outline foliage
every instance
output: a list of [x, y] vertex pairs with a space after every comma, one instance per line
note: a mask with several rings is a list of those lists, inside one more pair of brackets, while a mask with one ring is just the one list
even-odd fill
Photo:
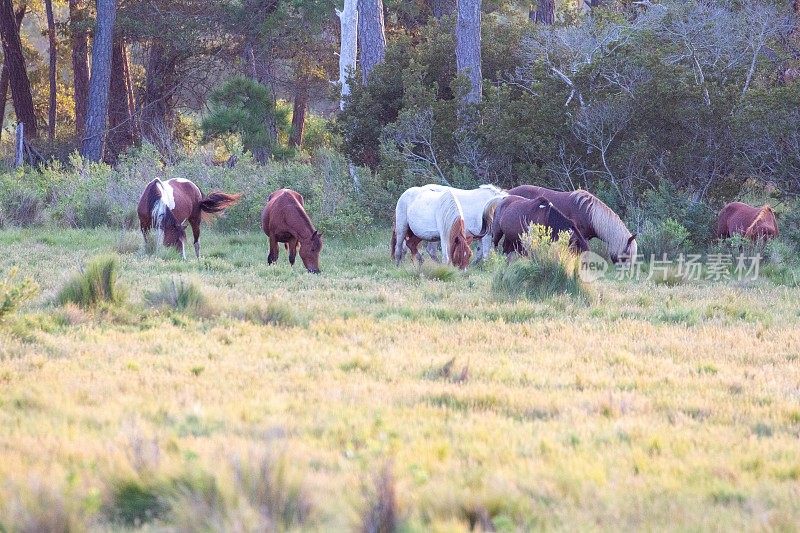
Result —
[[268, 126], [268, 120], [274, 119], [285, 128], [289, 118], [285, 111], [278, 113], [271, 94], [267, 88], [251, 79], [236, 75], [212, 93], [209, 99], [211, 110], [202, 123], [205, 139], [211, 139], [225, 134], [234, 133], [241, 135], [244, 148], [254, 154], [271, 154], [277, 147], [272, 145], [271, 135]]
[[[55, 162], [39, 169], [27, 167], [18, 171], [0, 173], [0, 204], [15, 205], [16, 197], [25, 196], [27, 205], [36, 205], [36, 221], [49, 220], [61, 227], [89, 227], [108, 226], [120, 228], [138, 227], [136, 208], [145, 185], [156, 177], [161, 179], [182, 178], [192, 180], [206, 193], [216, 189], [244, 193], [242, 200], [213, 223], [216, 227], [225, 231], [250, 230], [260, 227], [260, 214], [268, 195], [275, 190], [284, 187], [295, 189], [304, 196], [306, 209], [315, 223], [325, 231], [352, 232], [371, 222], [373, 203], [364, 201], [355, 191], [346, 160], [332, 149], [319, 149], [308, 160], [274, 161], [262, 166], [247, 154], [241, 154], [234, 167], [214, 164], [203, 150], [179, 159], [173, 165], [165, 166], [152, 145], [146, 144], [139, 149], [123, 156], [114, 169], [103, 163], [90, 163], [74, 155], [69, 166]], [[12, 210], [4, 215], [12, 225], [19, 225], [22, 216]]]
[[646, 259], [652, 256], [658, 261], [663, 257], [672, 258], [680, 252], [685, 252], [690, 244], [688, 230], [681, 224], [672, 218], [668, 218], [658, 222], [647, 221], [644, 225], [644, 227], [637, 237], [637, 241], [641, 247], [641, 252]]
[[452, 20], [431, 20], [419, 30], [416, 41], [400, 38], [390, 40], [384, 64], [374, 71], [367, 86], [356, 85], [337, 124], [344, 140], [344, 149], [353, 160], [379, 170], [378, 185], [392, 192], [423, 182], [440, 181], [468, 187], [480, 182], [493, 182], [506, 187], [529, 183], [567, 189], [582, 187], [592, 191], [640, 229], [648, 218], [656, 225], [671, 217], [687, 229], [692, 246], [710, 243], [711, 213], [753, 181], [779, 188], [780, 194], [797, 192], [798, 144], [795, 137], [799, 84], [776, 84], [773, 63], [764, 59], [763, 49], [786, 51], [785, 33], [791, 28], [788, 11], [766, 2], [739, 4], [692, 2], [638, 6], [616, 2], [592, 11], [593, 17], [564, 16], [562, 25], [533, 25], [503, 11], [487, 14], [482, 23], [483, 45], [484, 98], [467, 120], [454, 103], [462, 87], [453, 66]]
[[18, 275], [18, 269], [13, 268], [0, 279], [0, 320], [14, 312], [24, 303], [34, 297], [39, 292], [39, 287], [31, 278], [17, 279]]
[[579, 276], [580, 259], [568, 249], [569, 237], [565, 235], [557, 241], [552, 242], [547, 228], [540, 225], [531, 225], [529, 231], [520, 237], [527, 253], [527, 257], [521, 257], [502, 266], [495, 274], [493, 285], [494, 290], [516, 297], [521, 296], [535, 300], [544, 300], [560, 295], [567, 295], [585, 300], [588, 296], [588, 292]]
[[75, 275], [62, 287], [56, 298], [57, 302], [61, 305], [72, 303], [84, 308], [92, 307], [102, 303], [120, 303], [125, 296], [118, 284], [117, 280], [119, 265], [117, 257], [97, 257], [89, 261], [83, 270]]

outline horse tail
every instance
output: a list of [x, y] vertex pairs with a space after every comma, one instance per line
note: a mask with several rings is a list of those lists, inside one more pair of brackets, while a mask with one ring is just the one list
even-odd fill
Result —
[[231, 194], [215, 191], [202, 198], [199, 204], [201, 211], [208, 214], [216, 214], [222, 212], [227, 208], [238, 203], [242, 195], [240, 194]]

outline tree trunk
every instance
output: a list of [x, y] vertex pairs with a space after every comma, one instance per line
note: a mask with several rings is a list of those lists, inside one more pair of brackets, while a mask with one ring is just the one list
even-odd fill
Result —
[[[0, 138], [2, 138], [2, 131], [4, 123], [6, 104], [8, 100], [8, 94], [10, 77], [10, 73], [7, 65], [4, 60], [2, 68], [0, 71]], [[19, 31], [23, 19], [26, 12], [24, 5], [15, 13], [17, 29]]]
[[24, 132], [26, 138], [34, 138], [37, 134], [37, 127], [30, 83], [27, 73], [16, 17], [13, 8], [11, 0], [0, 0], [0, 34], [4, 55], [4, 64], [7, 68], [15, 112], [18, 121], [25, 124]]
[[458, 0], [458, 12], [456, 30], [456, 63], [458, 73], [467, 77], [470, 82], [470, 88], [464, 99], [465, 103], [479, 103], [482, 95], [481, 50], [481, 36], [480, 32], [481, 16], [481, 0]]
[[339, 62], [339, 80], [341, 87], [340, 109], [344, 109], [346, 97], [350, 94], [350, 89], [348, 81], [348, 77], [353, 75], [356, 67], [357, 48], [358, 40], [358, 19], [357, 0], [344, 0], [344, 11], [336, 11], [340, 19], [341, 35]]
[[309, 97], [308, 80], [302, 78], [297, 80], [295, 91], [293, 106], [292, 125], [292, 131], [289, 140], [289, 146], [296, 148], [301, 148], [303, 141], [305, 123], [305, 117], [307, 109]]
[[[341, 87], [340, 109], [344, 109], [346, 100], [350, 93], [348, 78], [354, 74], [356, 67], [356, 63], [358, 39], [358, 19], [357, 0], [344, 0], [343, 11], [335, 11], [340, 19], [341, 36], [339, 60], [339, 79]], [[354, 187], [357, 192], [361, 189], [357, 170], [350, 160], [348, 164], [349, 171]]]
[[152, 143], [164, 154], [171, 150], [172, 132], [174, 121], [174, 94], [177, 83], [176, 76], [178, 60], [178, 55], [160, 42], [154, 42], [151, 46], [147, 67], [145, 86], [141, 106], [141, 129], [142, 137]]
[[538, 0], [538, 4], [536, 9], [529, 12], [529, 17], [532, 22], [537, 23], [542, 23], [546, 25], [552, 25], [555, 21], [555, 0]]
[[70, 40], [71, 38], [74, 95], [75, 115], [75, 133], [79, 142], [83, 141], [83, 136], [86, 118], [87, 97], [89, 84], [88, 41], [86, 26], [86, 8], [82, 5], [85, 0], [69, 0]]
[[431, 0], [431, 10], [434, 17], [438, 19], [444, 16], [448, 16], [453, 14], [456, 10], [456, 0]]
[[85, 158], [95, 161], [100, 161], [103, 151], [108, 113], [108, 102], [111, 72], [113, 33], [116, 15], [116, 0], [97, 0], [97, 7], [96, 28], [92, 48], [92, 62], [85, 131], [81, 152]]
[[358, 41], [361, 51], [360, 59], [361, 65], [362, 83], [367, 84], [369, 75], [375, 67], [384, 60], [386, 43], [382, 0], [358, 0]]
[[127, 50], [123, 38], [114, 39], [112, 50], [112, 64], [109, 95], [108, 122], [109, 128], [106, 144], [106, 160], [113, 164], [119, 155], [137, 142], [137, 130], [135, 120], [135, 104], [132, 91]]
[[57, 71], [57, 53], [56, 32], [52, 4], [52, 0], [45, 0], [45, 7], [48, 31], [49, 53], [49, 92], [48, 115], [48, 139], [51, 143], [55, 139], [56, 121], [56, 97], [57, 87], [56, 83]]

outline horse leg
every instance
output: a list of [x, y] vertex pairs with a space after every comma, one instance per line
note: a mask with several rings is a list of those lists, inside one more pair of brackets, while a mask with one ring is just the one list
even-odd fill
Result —
[[296, 256], [298, 241], [296, 238], [293, 237], [288, 240], [287, 246], [289, 255], [289, 261], [290, 265], [294, 266]]
[[279, 245], [276, 236], [270, 233], [269, 238], [269, 243], [268, 264], [273, 264], [278, 260], [279, 252]]
[[200, 256], [200, 245], [199, 241], [200, 233], [200, 215], [198, 215], [196, 219], [190, 219], [194, 241], [194, 248], [197, 260], [199, 260]]
[[431, 259], [437, 262], [439, 262], [440, 261], [437, 255], [437, 249], [438, 247], [436, 242], [432, 241], [430, 241], [426, 246], [426, 250]]
[[412, 235], [407, 238], [406, 243], [412, 255], [412, 259], [416, 258], [419, 264], [421, 265], [423, 261], [423, 258], [418, 249], [418, 247], [421, 241], [416, 235]]

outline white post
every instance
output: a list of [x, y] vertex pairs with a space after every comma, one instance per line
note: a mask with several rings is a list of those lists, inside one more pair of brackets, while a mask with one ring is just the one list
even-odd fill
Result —
[[[350, 94], [350, 87], [347, 78], [355, 72], [356, 65], [358, 34], [358, 19], [357, 0], [344, 0], [344, 10], [336, 10], [337, 15], [340, 19], [341, 37], [339, 60], [339, 80], [341, 87], [340, 110], [344, 109], [346, 96]], [[352, 162], [348, 161], [349, 170], [356, 192], [360, 191], [360, 185], [357, 171]]]
[[15, 160], [14, 166], [18, 168], [22, 166], [24, 162], [24, 125], [21, 121], [17, 123], [16, 130]]

